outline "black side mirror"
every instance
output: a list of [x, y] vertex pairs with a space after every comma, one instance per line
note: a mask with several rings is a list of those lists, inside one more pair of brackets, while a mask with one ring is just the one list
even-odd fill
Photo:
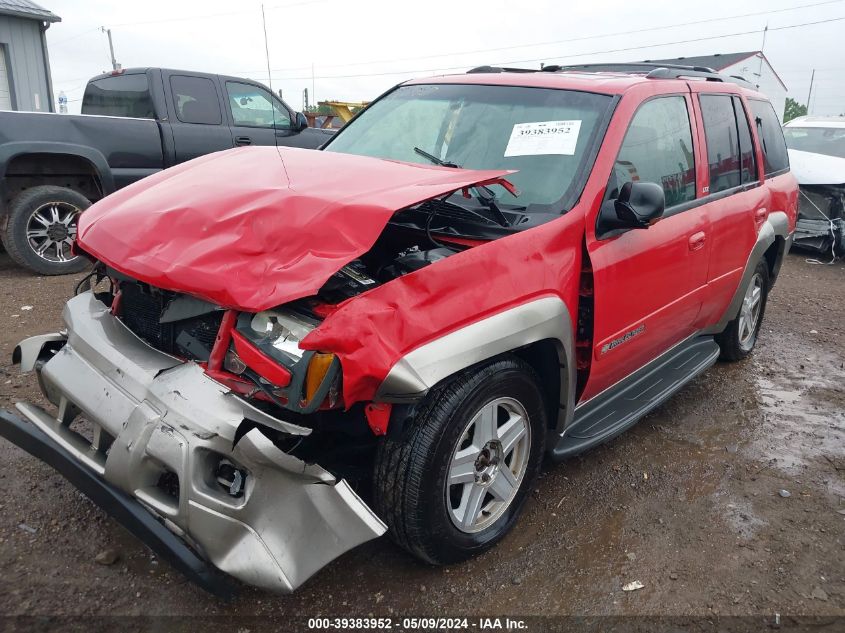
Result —
[[665, 195], [662, 187], [656, 183], [639, 181], [630, 181], [623, 184], [616, 199], [608, 201], [602, 206], [600, 221], [602, 233], [618, 229], [643, 229], [647, 228], [663, 215], [665, 207]]
[[294, 127], [296, 131], [300, 132], [308, 127], [308, 122], [305, 116], [302, 112], [297, 112], [295, 118], [295, 123]]

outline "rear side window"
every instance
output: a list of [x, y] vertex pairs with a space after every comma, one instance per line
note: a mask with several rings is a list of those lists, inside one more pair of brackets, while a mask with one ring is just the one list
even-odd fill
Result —
[[758, 181], [756, 157], [747, 115], [741, 100], [739, 97], [733, 96], [733, 101], [735, 116], [736, 116], [739, 139], [740, 155], [741, 177], [741, 184]]
[[694, 154], [690, 122], [686, 101], [681, 95], [653, 99], [644, 103], [635, 114], [627, 131], [615, 165], [608, 188], [608, 198], [617, 198], [619, 188], [628, 181], [646, 181], [660, 184], [664, 189], [667, 208], [696, 199]]
[[[742, 152], [746, 149], [742, 147], [736, 114], [732, 97], [728, 95], [700, 95], [700, 100], [707, 148], [709, 171], [709, 193], [713, 194], [736, 187], [748, 181], [748, 175], [743, 173], [745, 166], [741, 159]], [[746, 138], [746, 143], [750, 152], [750, 139]]]
[[134, 74], [109, 77], [89, 82], [85, 91], [81, 110], [82, 114], [116, 116], [134, 118], [155, 118], [155, 111], [150, 94], [148, 80], [146, 74]]
[[788, 154], [783, 131], [772, 104], [766, 101], [750, 100], [749, 102], [761, 144], [764, 158], [764, 170], [767, 177], [789, 168]]
[[177, 116], [182, 123], [207, 124], [218, 125], [223, 121], [217, 92], [213, 82], [209, 78], [182, 76], [175, 75], [170, 78], [171, 89]]

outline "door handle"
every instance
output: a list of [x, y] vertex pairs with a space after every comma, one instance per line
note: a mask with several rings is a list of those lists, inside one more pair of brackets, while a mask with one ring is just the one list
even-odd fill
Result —
[[239, 146], [244, 146], [252, 144], [252, 139], [247, 136], [239, 136], [235, 138], [235, 144]]
[[755, 219], [757, 222], [761, 222], [765, 220], [766, 218], [768, 213], [766, 208], [760, 208], [755, 211]]
[[703, 232], [698, 232], [689, 237], [689, 250], [694, 251], [699, 250], [704, 247], [706, 240], [706, 234]]

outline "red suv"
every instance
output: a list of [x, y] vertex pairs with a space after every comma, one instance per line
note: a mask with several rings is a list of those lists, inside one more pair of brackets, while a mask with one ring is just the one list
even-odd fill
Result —
[[388, 530], [401, 546], [428, 563], [450, 563], [487, 549], [503, 537], [516, 521], [546, 454], [560, 461], [618, 435], [719, 359], [736, 360], [750, 354], [795, 224], [797, 190], [778, 120], [770, 103], [749, 84], [701, 68], [642, 66], [527, 70], [483, 67], [464, 75], [407, 81], [381, 96], [329, 141], [322, 151], [253, 147], [216, 153], [161, 172], [111, 195], [83, 213], [75, 249], [95, 262], [93, 272], [64, 310], [65, 331], [24, 340], [14, 353], [23, 370], [34, 370], [53, 411], [21, 402], [20, 417], [3, 412], [0, 433], [49, 462], [158, 552], [207, 588], [220, 589], [206, 562], [253, 585], [290, 592], [337, 555]]

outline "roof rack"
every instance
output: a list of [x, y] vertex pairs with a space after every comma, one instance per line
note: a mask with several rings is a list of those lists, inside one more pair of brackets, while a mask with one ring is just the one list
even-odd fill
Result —
[[738, 76], [729, 76], [721, 74], [709, 67], [645, 62], [639, 63], [618, 63], [590, 64], [566, 66], [544, 66], [543, 71], [547, 72], [570, 71], [603, 72], [642, 72], [646, 73], [645, 77], [649, 79], [664, 79], [699, 78], [710, 81], [733, 83], [756, 91], [758, 87], [749, 82], [745, 78]]
[[633, 63], [603, 63], [572, 65], [549, 65], [544, 67], [542, 71], [551, 72], [556, 72], [562, 70], [583, 70], [595, 72], [609, 71], [610, 72], [646, 72], [657, 69], [671, 69], [709, 73], [718, 75], [717, 71], [709, 67], [672, 64], [663, 64], [648, 62], [635, 62]]
[[492, 65], [483, 65], [471, 69], [467, 71], [467, 74], [492, 73], [502, 73], [506, 72], [525, 73], [538, 72], [538, 69], [515, 68], [491, 66]]
[[754, 90], [759, 88], [741, 76], [731, 75], [723, 75], [711, 67], [647, 62], [637, 62], [635, 63], [602, 63], [575, 65], [547, 65], [538, 70], [534, 69], [501, 67], [486, 65], [473, 68], [466, 74], [487, 73], [503, 73], [507, 72], [520, 73], [574, 71], [595, 72], [645, 73], [645, 77], [649, 79], [667, 79], [698, 78], [710, 81], [733, 83]]

